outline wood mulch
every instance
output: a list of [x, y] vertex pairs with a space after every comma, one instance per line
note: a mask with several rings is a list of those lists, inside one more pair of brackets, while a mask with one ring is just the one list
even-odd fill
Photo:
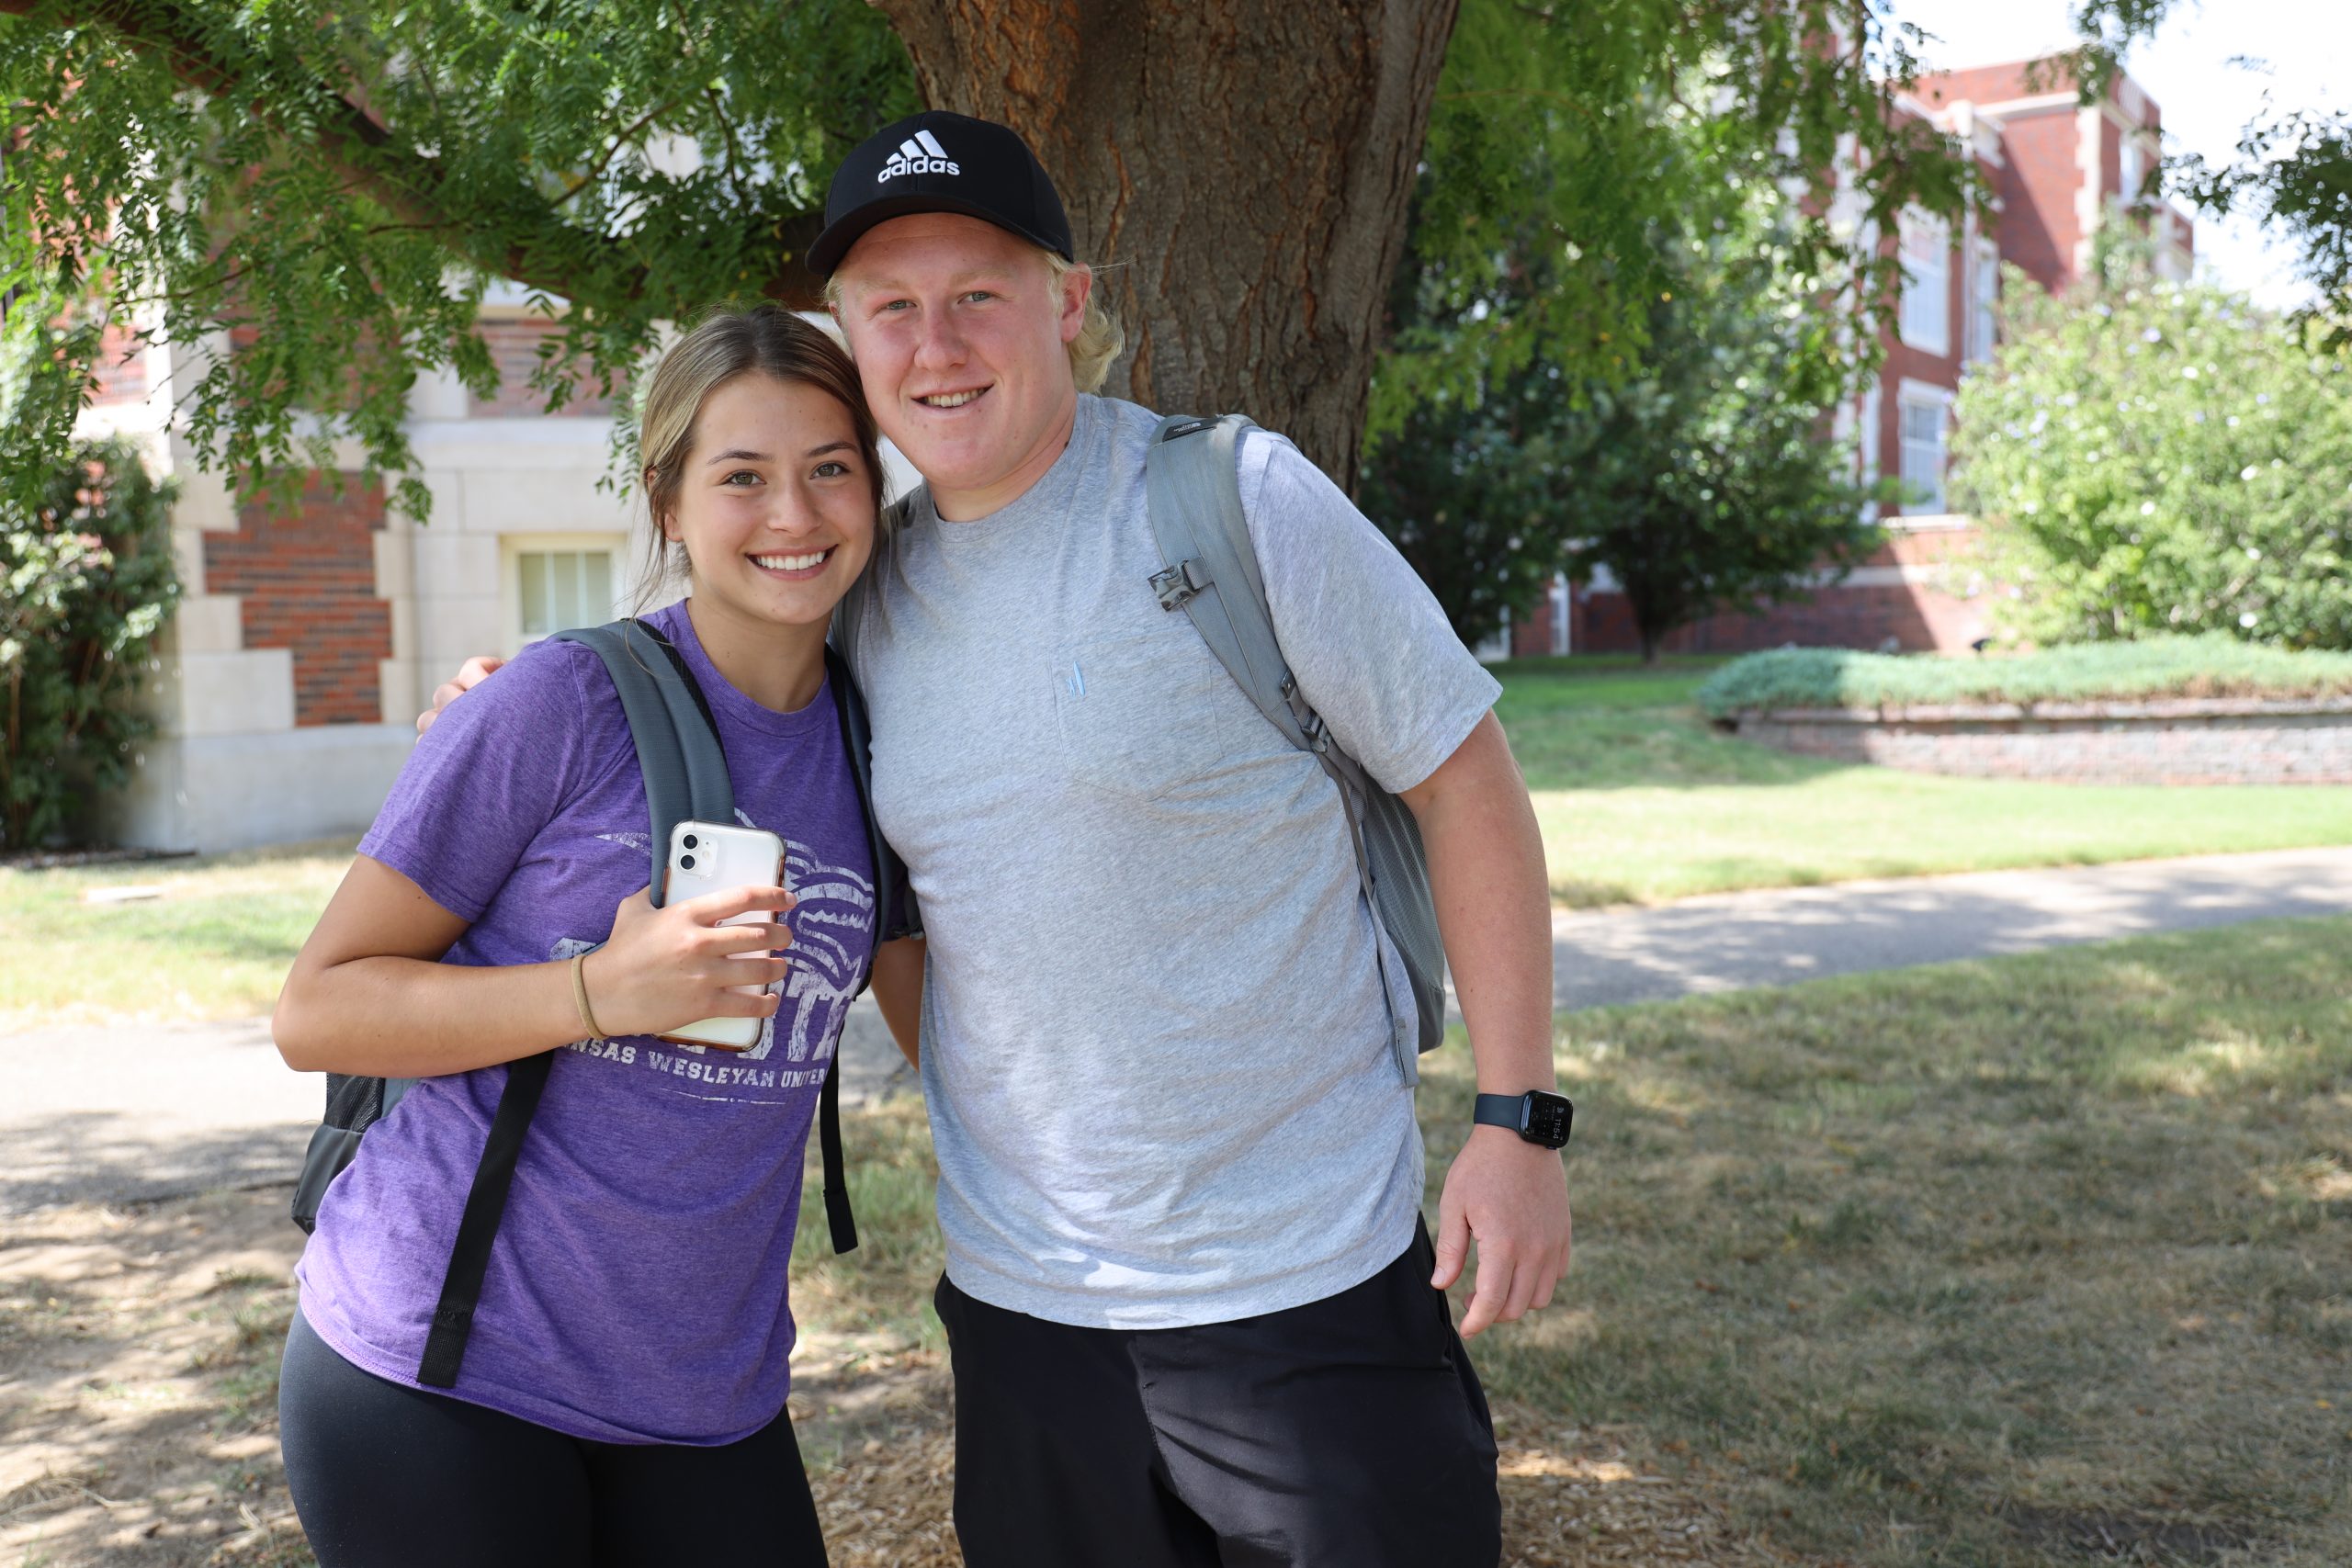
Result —
[[[283, 1189], [126, 1208], [85, 1206], [50, 1210], [0, 1224], [0, 1562], [194, 1568], [302, 1568], [311, 1562], [285, 1491], [275, 1439], [274, 1366], [291, 1298], [289, 1273], [300, 1238], [285, 1222]], [[812, 1334], [797, 1357], [793, 1408], [835, 1568], [951, 1568], [961, 1563], [949, 1522], [953, 1461], [948, 1376], [939, 1353]], [[1794, 1561], [1731, 1525], [1702, 1470], [1645, 1447], [1636, 1429], [1570, 1426], [1526, 1406], [1498, 1407], [1508, 1568], [1564, 1568], [1631, 1563], [1783, 1564]]]
[[[1801, 1561], [1736, 1529], [1707, 1489], [1704, 1475], [1643, 1457], [1631, 1429], [1566, 1426], [1527, 1406], [1503, 1405], [1497, 1409], [1507, 1568], [1595, 1568], [1603, 1564], [1785, 1565]], [[808, 1399], [810, 1412], [802, 1417], [814, 1488], [833, 1568], [962, 1568], [948, 1516], [954, 1470], [948, 1378], [935, 1357], [909, 1356], [863, 1372], [869, 1407], [860, 1415], [831, 1403], [835, 1385], [821, 1376], [804, 1379], [795, 1400]], [[830, 1436], [842, 1458], [829, 1464], [820, 1448]]]

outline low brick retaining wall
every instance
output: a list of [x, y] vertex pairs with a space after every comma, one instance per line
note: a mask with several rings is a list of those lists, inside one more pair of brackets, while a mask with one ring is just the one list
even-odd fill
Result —
[[1922, 705], [1880, 709], [1792, 709], [1743, 713], [1730, 723], [1740, 736], [1786, 751], [1932, 773], [2092, 784], [2352, 784], [2352, 697], [2278, 700], [2207, 698], [2018, 705]]

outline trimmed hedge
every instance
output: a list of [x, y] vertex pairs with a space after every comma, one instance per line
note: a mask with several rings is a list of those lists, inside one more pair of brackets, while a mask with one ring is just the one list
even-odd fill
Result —
[[2223, 633], [2133, 641], [2069, 645], [2028, 654], [1983, 656], [1888, 655], [1829, 649], [1782, 649], [1742, 657], [1713, 672], [1698, 690], [1698, 702], [1709, 716], [1724, 719], [1744, 711], [1799, 708], [1871, 708], [1920, 705], [2068, 702], [2177, 697], [2292, 698], [2352, 694], [2352, 653], [2287, 650], [2241, 642]]

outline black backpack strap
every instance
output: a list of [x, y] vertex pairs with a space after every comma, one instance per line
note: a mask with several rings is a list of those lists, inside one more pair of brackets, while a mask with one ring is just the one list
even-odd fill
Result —
[[551, 1051], [512, 1063], [462, 1213], [445, 1279], [416, 1377], [423, 1385], [442, 1388], [455, 1387], [496, 1234], [507, 1201], [525, 1134], [536, 1112], [555, 1055]]
[[845, 1164], [839, 1110], [840, 1055], [838, 1044], [820, 1092], [818, 1127], [822, 1176], [822, 1190], [831, 1243], [837, 1256], [856, 1249], [859, 1241], [845, 1178]]
[[[909, 905], [904, 893], [904, 869], [880, 832], [871, 804], [870, 728], [861, 695], [845, 659], [829, 643], [824, 655], [843, 744], [867, 832], [876, 900], [872, 944], [910, 933], [901, 928]], [[844, 1156], [840, 1123], [840, 1058], [838, 1045], [820, 1091], [818, 1123], [824, 1200], [831, 1244], [837, 1255], [855, 1249], [858, 1238], [846, 1184]], [[872, 976], [871, 954], [853, 994], [863, 993]]]

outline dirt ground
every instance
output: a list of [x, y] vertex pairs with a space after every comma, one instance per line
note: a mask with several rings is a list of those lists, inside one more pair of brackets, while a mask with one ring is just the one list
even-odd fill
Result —
[[[290, 1272], [301, 1238], [286, 1219], [287, 1190], [273, 1188], [130, 1207], [62, 1206], [0, 1224], [0, 1568], [58, 1568], [101, 1563], [158, 1568], [258, 1568], [311, 1564], [277, 1461], [275, 1409], [276, 1361], [293, 1299]], [[846, 1337], [809, 1334], [797, 1355], [793, 1404], [836, 1568], [946, 1568], [961, 1562], [947, 1522], [952, 1459], [947, 1376], [938, 1356]], [[1570, 1568], [1600, 1563], [1778, 1563], [1793, 1560], [1734, 1530], [1710, 1499], [1703, 1471], [1645, 1449], [1633, 1430], [1562, 1427], [1523, 1408], [1498, 1408], [1509, 1568]]]

